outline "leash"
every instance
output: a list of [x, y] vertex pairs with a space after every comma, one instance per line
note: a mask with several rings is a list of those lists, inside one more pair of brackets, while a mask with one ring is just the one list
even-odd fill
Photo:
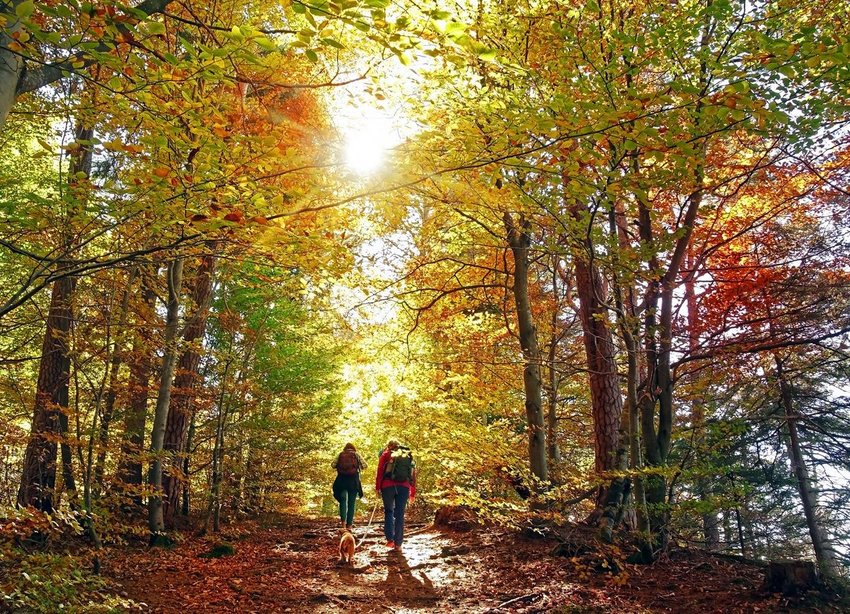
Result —
[[365, 540], [370, 530], [378, 505], [378, 502], [376, 498], [375, 504], [372, 511], [369, 522], [367, 525], [366, 530], [358, 543], [356, 547], [359, 548]]

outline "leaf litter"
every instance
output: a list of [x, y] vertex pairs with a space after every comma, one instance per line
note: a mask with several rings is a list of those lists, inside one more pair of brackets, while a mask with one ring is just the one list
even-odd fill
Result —
[[[276, 516], [269, 520], [244, 522], [218, 538], [186, 536], [172, 549], [148, 549], [141, 546], [113, 548], [105, 558], [104, 574], [117, 585], [120, 593], [156, 612], [225, 612], [256, 613], [279, 612], [333, 614], [342, 612], [407, 614], [429, 612], [475, 613], [520, 612], [593, 613], [709, 612], [841, 612], [842, 605], [822, 597], [790, 599], [763, 591], [761, 566], [729, 560], [698, 551], [675, 550], [650, 567], [620, 563], [606, 568], [606, 558], [591, 548], [583, 555], [571, 557], [552, 556], [553, 540], [529, 537], [507, 529], [479, 528], [462, 534], [428, 527], [410, 531], [400, 553], [386, 551], [379, 526], [373, 526], [363, 540], [366, 527], [355, 527], [358, 548], [351, 566], [338, 564], [338, 527], [329, 520], [312, 520], [291, 516]], [[234, 546], [234, 554], [211, 559], [202, 556], [224, 540]]]

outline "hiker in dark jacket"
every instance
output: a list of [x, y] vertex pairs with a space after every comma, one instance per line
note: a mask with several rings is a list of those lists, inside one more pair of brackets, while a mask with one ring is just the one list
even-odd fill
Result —
[[333, 496], [339, 503], [339, 513], [342, 527], [352, 530], [356, 501], [358, 497], [363, 498], [363, 492], [360, 477], [360, 471], [367, 468], [366, 464], [356, 450], [355, 446], [351, 443], [347, 443], [343, 450], [333, 462], [331, 466], [337, 470], [337, 475], [333, 485]]
[[412, 502], [416, 493], [416, 469], [409, 449], [401, 445], [398, 441], [390, 439], [380, 456], [376, 480], [376, 489], [383, 501], [385, 519], [384, 528], [388, 548], [395, 551], [400, 550], [403, 539], [404, 525], [404, 517], [408, 500]]

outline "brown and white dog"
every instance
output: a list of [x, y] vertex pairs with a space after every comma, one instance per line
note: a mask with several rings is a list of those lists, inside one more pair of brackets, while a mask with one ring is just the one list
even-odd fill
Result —
[[342, 529], [342, 534], [340, 540], [339, 547], [340, 563], [346, 563], [349, 565], [353, 565], [353, 558], [355, 551], [355, 540], [353, 535], [349, 529]]

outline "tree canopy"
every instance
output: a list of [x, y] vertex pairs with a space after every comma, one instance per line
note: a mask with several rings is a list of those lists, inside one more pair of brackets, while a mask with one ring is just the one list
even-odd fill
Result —
[[[98, 550], [135, 530], [158, 544], [189, 524], [210, 532], [269, 510], [321, 515], [330, 509], [331, 460], [350, 441], [372, 462], [389, 436], [414, 448], [420, 470], [419, 514], [462, 505], [481, 520], [515, 527], [542, 517], [590, 526], [602, 544], [627, 544], [634, 561], [650, 563], [671, 547], [684, 545], [762, 560], [810, 556], [827, 577], [846, 577], [850, 556], [850, 354], [850, 198], [850, 29], [847, 0], [745, 2], [741, 0], [420, 2], [378, 0], [64, 1], [11, 0], [0, 8], [0, 553], [20, 563], [18, 521], [42, 544], [55, 540], [64, 522]], [[8, 596], [9, 607], [36, 607]]]

